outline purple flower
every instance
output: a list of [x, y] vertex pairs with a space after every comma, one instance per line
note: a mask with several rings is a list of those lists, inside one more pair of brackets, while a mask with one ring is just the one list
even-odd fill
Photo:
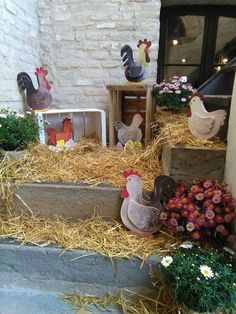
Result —
[[209, 219], [213, 219], [215, 216], [215, 212], [214, 214], [213, 210], [209, 209], [206, 211], [206, 218]]
[[192, 222], [188, 222], [186, 226], [187, 231], [192, 232], [194, 229], [194, 223]]

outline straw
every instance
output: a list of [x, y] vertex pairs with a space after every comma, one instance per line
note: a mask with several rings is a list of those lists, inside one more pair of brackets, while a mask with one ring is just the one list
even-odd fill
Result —
[[188, 126], [188, 117], [186, 116], [186, 112], [182, 112], [178, 113], [171, 111], [157, 109], [155, 120], [152, 125], [152, 129], [158, 134], [156, 141], [160, 143], [167, 141], [175, 145], [179, 144], [182, 145], [188, 145], [196, 147], [205, 147], [222, 149], [226, 148], [226, 143], [222, 142], [219, 138], [215, 137], [209, 140], [196, 138], [191, 133]]
[[111, 258], [126, 258], [137, 257], [144, 261], [151, 255], [156, 254], [165, 255], [179, 247], [182, 238], [176, 238], [171, 235], [161, 231], [154, 238], [139, 237], [128, 233], [122, 225], [115, 220], [108, 221], [101, 217], [95, 216], [85, 220], [76, 221], [60, 218], [42, 218], [24, 214], [24, 215], [8, 217], [5, 215], [0, 218], [0, 238], [12, 238], [21, 242], [21, 245], [28, 243], [43, 247], [52, 244], [57, 245], [67, 251], [82, 249], [90, 252], [84, 252], [84, 258], [89, 254], [100, 253]]

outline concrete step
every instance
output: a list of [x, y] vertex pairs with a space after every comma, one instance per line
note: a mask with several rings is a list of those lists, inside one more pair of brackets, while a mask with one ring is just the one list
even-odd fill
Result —
[[[74, 313], [68, 304], [58, 300], [57, 296], [77, 291], [83, 294], [96, 295], [103, 295], [107, 293], [115, 293], [124, 287], [139, 293], [151, 296], [155, 295], [150, 274], [151, 269], [155, 269], [160, 260], [160, 256], [151, 256], [142, 266], [142, 261], [137, 258], [126, 259], [122, 258], [116, 258], [111, 262], [110, 258], [98, 253], [81, 250], [66, 252], [56, 246], [40, 247], [32, 245], [28, 245], [20, 246], [20, 243], [6, 239], [0, 241], [0, 314], [30, 314], [59, 313]], [[95, 313], [105, 313], [104, 311], [95, 309]], [[10, 305], [10, 310], [6, 307]]]

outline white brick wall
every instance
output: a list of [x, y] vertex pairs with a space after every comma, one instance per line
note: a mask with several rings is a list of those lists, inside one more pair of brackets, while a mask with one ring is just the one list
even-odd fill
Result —
[[39, 4], [41, 56], [43, 64], [49, 68], [49, 77], [53, 82], [53, 107], [61, 108], [90, 107], [98, 107], [102, 109], [107, 109], [108, 101], [106, 85], [113, 84], [126, 83], [123, 66], [121, 61], [120, 50], [124, 44], [130, 44], [134, 49], [134, 57], [137, 57], [138, 50], [136, 46], [139, 39], [146, 38], [153, 41], [153, 48], [150, 55], [151, 61], [149, 69], [150, 73], [149, 82], [153, 83], [156, 78], [156, 64], [159, 36], [159, 22], [160, 0], [106, 0], [102, 1], [96, 0], [41, 0]]
[[28, 72], [33, 79], [34, 76], [34, 71], [35, 67], [40, 65], [39, 54], [39, 30], [37, 0], [26, 0], [22, 1], [14, 0], [0, 0], [0, 108], [8, 108], [15, 110], [22, 108], [22, 98], [18, 90], [16, 79], [17, 73], [24, 71]]
[[137, 57], [138, 50], [136, 46], [139, 39], [146, 38], [153, 41], [153, 48], [150, 55], [151, 59], [149, 82], [154, 82], [156, 77], [156, 63], [159, 35], [159, 23], [160, 1], [156, 0], [62, 0], [26, 0], [22, 1], [14, 0], [0, 0], [0, 107], [9, 107], [16, 110], [22, 106], [22, 99], [17, 87], [16, 78], [17, 73], [23, 71], [28, 72], [36, 84], [34, 70], [36, 66], [43, 65], [47, 67], [49, 71], [48, 79], [53, 81], [53, 107], [61, 108], [90, 107], [107, 108], [108, 100], [106, 88], [106, 84], [113, 84], [126, 83], [123, 66], [121, 61], [120, 50], [124, 44], [130, 44], [134, 49], [134, 57]]

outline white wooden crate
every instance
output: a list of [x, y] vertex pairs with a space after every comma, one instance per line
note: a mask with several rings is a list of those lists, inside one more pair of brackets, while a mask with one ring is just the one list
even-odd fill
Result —
[[48, 140], [46, 130], [47, 127], [54, 128], [60, 130], [62, 129], [62, 123], [64, 118], [68, 118], [71, 119], [74, 133], [74, 141], [77, 142], [81, 137], [86, 136], [94, 136], [101, 140], [103, 146], [106, 146], [106, 113], [104, 110], [96, 109], [51, 109], [44, 112], [39, 112], [36, 114], [39, 127], [39, 139], [41, 144], [47, 144]]

